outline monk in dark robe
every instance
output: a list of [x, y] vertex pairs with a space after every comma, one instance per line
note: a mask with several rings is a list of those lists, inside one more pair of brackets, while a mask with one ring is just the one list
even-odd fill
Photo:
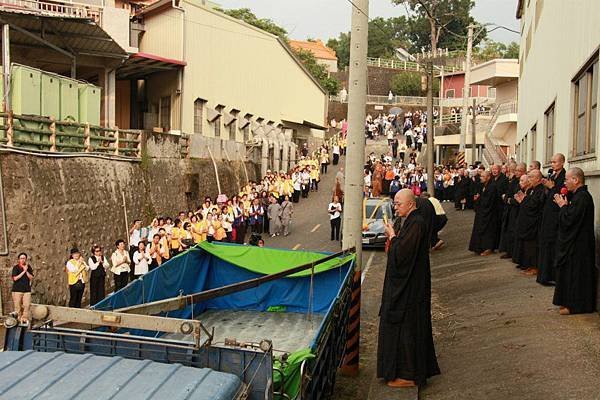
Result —
[[538, 265], [539, 269], [537, 277], [537, 282], [543, 285], [554, 285], [556, 280], [555, 255], [556, 241], [558, 233], [558, 223], [559, 207], [554, 201], [554, 195], [559, 194], [564, 185], [566, 172], [564, 167], [565, 158], [563, 154], [558, 153], [551, 158], [552, 173], [548, 179], [542, 180], [546, 191], [546, 200], [542, 215], [538, 256]]
[[394, 198], [394, 206], [397, 216], [405, 219], [399, 231], [395, 231], [391, 224], [386, 224], [386, 234], [390, 242], [381, 304], [378, 343], [377, 376], [384, 379], [390, 387], [410, 387], [425, 385], [427, 378], [440, 373], [433, 342], [431, 318], [431, 276], [429, 258], [429, 240], [426, 224], [421, 214], [417, 212], [414, 194], [408, 189], [401, 189]]
[[467, 206], [467, 201], [470, 196], [470, 186], [471, 180], [469, 176], [467, 171], [462, 168], [459, 170], [458, 175], [454, 178], [455, 196], [455, 210], [464, 210]]
[[553, 304], [559, 306], [559, 314], [564, 315], [579, 313], [590, 313], [596, 310], [596, 296], [598, 272], [595, 265], [594, 205], [593, 199], [587, 188], [583, 171], [579, 168], [571, 168], [565, 175], [565, 186], [569, 192], [568, 196], [554, 194], [554, 200], [560, 208], [558, 223], [558, 233], [556, 255], [557, 278], [553, 302]]
[[538, 259], [537, 261], [539, 232], [542, 213], [545, 201], [545, 194], [542, 182], [543, 177], [540, 170], [530, 170], [527, 175], [528, 185], [527, 191], [519, 193], [515, 197], [519, 204], [519, 213], [517, 218], [516, 235], [513, 258], [516, 263], [518, 268], [525, 270], [525, 274], [530, 275], [537, 275], [538, 269]]
[[497, 210], [497, 218], [499, 222], [497, 226], [498, 231], [497, 236], [497, 241], [495, 248], [499, 248], [499, 243], [501, 231], [501, 222], [503, 217], [505, 204], [503, 199], [506, 194], [508, 187], [508, 179], [505, 174], [501, 173], [501, 165], [493, 164], [490, 169], [492, 175], [492, 179], [495, 184], [497, 193], [497, 203], [498, 201]]
[[506, 195], [504, 196], [505, 208], [502, 221], [501, 234], [499, 247], [499, 251], [505, 253], [499, 258], [507, 259], [512, 258], [512, 254], [514, 249], [516, 230], [516, 225], [519, 209], [519, 204], [514, 197], [521, 189], [519, 183], [520, 179], [526, 172], [527, 167], [525, 163], [518, 163], [514, 168], [514, 175], [510, 178]]
[[480, 175], [481, 188], [480, 193], [474, 196], [475, 217], [468, 251], [472, 251], [483, 256], [491, 255], [496, 248], [498, 231], [497, 194], [495, 185], [491, 179], [491, 175], [490, 171], [484, 170]]

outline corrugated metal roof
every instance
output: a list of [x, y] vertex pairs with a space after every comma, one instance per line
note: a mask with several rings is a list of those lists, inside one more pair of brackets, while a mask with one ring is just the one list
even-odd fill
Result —
[[143, 360], [133, 360], [120, 357], [105, 357], [88, 354], [69, 354], [60, 352], [48, 353], [29, 351], [15, 352], [17, 351], [0, 352], [0, 398], [13, 400], [22, 399], [42, 399], [53, 400], [76, 399], [116, 399], [130, 400], [153, 399], [228, 400], [235, 399], [241, 387], [239, 377], [205, 368], [186, 367], [179, 364], [166, 364]]

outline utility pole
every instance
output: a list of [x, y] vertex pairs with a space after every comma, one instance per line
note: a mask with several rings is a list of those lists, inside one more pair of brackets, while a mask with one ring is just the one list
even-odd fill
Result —
[[473, 33], [474, 25], [468, 25], [468, 36], [464, 78], [463, 97], [463, 104], [462, 111], [460, 143], [459, 148], [459, 153], [465, 153], [466, 136], [468, 129], [468, 124], [467, 117], [468, 119], [469, 96], [470, 78], [472, 53]]
[[477, 112], [476, 108], [477, 104], [476, 105], [476, 100], [474, 97], [472, 105], [473, 112], [472, 110], [472, 139], [471, 143], [472, 149], [471, 155], [472, 153], [472, 162], [470, 163], [474, 164], [476, 160], [476, 116]]
[[434, 77], [433, 70], [433, 60], [427, 64], [427, 143], [426, 151], [427, 165], [427, 189], [433, 196], [434, 190], [434, 134], [433, 111], [433, 81]]
[[354, 376], [358, 375], [359, 359], [360, 313], [360, 300], [362, 257], [362, 239], [363, 203], [365, 148], [364, 125], [365, 121], [367, 88], [367, 61], [369, 0], [353, 0], [352, 5], [350, 65], [349, 76], [348, 127], [347, 141], [346, 172], [344, 191], [343, 232], [342, 249], [348, 249], [352, 247], [356, 247], [356, 261], [352, 289], [352, 308], [349, 316], [347, 342], [342, 368], [343, 373]]

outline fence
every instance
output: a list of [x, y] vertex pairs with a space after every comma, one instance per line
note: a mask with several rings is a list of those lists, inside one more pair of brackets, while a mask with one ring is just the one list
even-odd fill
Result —
[[103, 0], [84, 0], [80, 3], [65, 1], [47, 1], [49, 2], [34, 0], [3, 0], [3, 5], [14, 8], [37, 11], [47, 15], [58, 15], [73, 18], [88, 18], [93, 20], [99, 24], [100, 21], [104, 4]]
[[[405, 71], [414, 72], [424, 72], [424, 68], [419, 63], [412, 61], [403, 61], [395, 59], [388, 59], [376, 58], [368, 57], [367, 60], [367, 65], [369, 66], [392, 69], [397, 69]], [[454, 67], [445, 67], [444, 70], [448, 73], [452, 73], [461, 69]], [[440, 68], [436, 66], [436, 70], [440, 70]]]
[[[142, 155], [142, 145], [145, 135], [152, 134], [142, 130], [107, 128], [69, 121], [58, 121], [52, 118], [37, 116], [31, 116], [17, 115], [10, 112], [0, 114], [0, 143], [7, 147], [12, 147], [39, 151], [63, 153], [94, 153], [139, 159]], [[183, 134], [180, 137], [180, 153], [183, 158], [189, 157], [189, 135]]]

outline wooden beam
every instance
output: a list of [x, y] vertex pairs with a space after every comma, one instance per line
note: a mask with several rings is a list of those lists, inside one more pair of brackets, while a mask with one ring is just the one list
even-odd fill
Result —
[[195, 304], [215, 298], [256, 287], [262, 284], [288, 276], [309, 269], [314, 269], [315, 266], [336, 258], [344, 256], [355, 251], [355, 247], [322, 258], [313, 262], [304, 264], [296, 267], [279, 272], [221, 287], [189, 295], [175, 297], [123, 308], [114, 311], [121, 313], [150, 314], [156, 314], [185, 308], [186, 306]]

